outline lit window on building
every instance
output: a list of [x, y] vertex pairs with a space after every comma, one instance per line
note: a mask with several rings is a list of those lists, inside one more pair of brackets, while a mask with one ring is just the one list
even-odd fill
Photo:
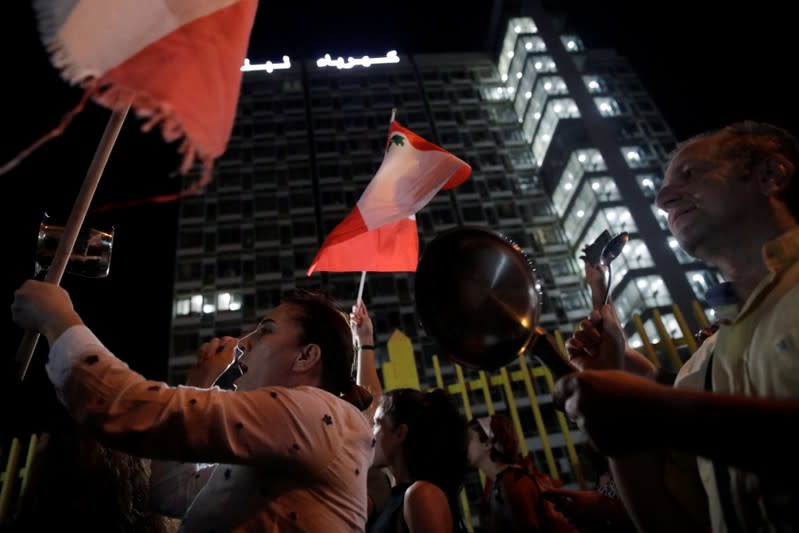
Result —
[[530, 56], [524, 65], [524, 73], [518, 71], [518, 75], [520, 80], [514, 96], [514, 107], [519, 117], [522, 117], [528, 104], [532, 97], [532, 92], [533, 88], [536, 84], [540, 70], [534, 66], [542, 62], [542, 57], [536, 56]]
[[178, 298], [175, 303], [175, 316], [188, 316], [191, 312], [191, 298]]
[[565, 236], [558, 223], [554, 223], [552, 224], [545, 224], [537, 225], [532, 229], [530, 233], [534, 241], [540, 245], [561, 244], [566, 242]]
[[554, 276], [572, 276], [578, 274], [576, 263], [571, 257], [553, 257], [548, 262], [551, 271]]
[[622, 252], [622, 256], [627, 262], [630, 268], [637, 269], [653, 267], [654, 263], [650, 253], [644, 241], [637, 239], [632, 239], [627, 244]]
[[601, 115], [605, 117], [617, 116], [621, 114], [621, 110], [619, 105], [615, 98], [609, 97], [595, 97], [594, 102]]
[[546, 76], [540, 78], [534, 89], [530, 94], [530, 101], [525, 112], [523, 106], [519, 112], [520, 113], [524, 112], [524, 118], [522, 127], [525, 137], [528, 142], [532, 142], [533, 136], [536, 128], [541, 118], [544, 107], [549, 97], [553, 95], [569, 94], [564, 80], [559, 76]]
[[590, 187], [583, 185], [576, 197], [572, 206], [564, 220], [564, 228], [570, 240], [576, 240], [592, 217], [598, 204], [597, 196]]
[[709, 270], [694, 270], [686, 272], [686, 278], [691, 286], [697, 299], [704, 300], [706, 292], [711, 288], [723, 281], [717, 273]]
[[645, 309], [661, 307], [672, 303], [670, 295], [662, 280], [659, 276], [650, 275], [632, 279], [626, 284], [621, 292], [615, 299], [615, 305], [619, 316], [629, 318], [635, 313], [639, 314]]
[[216, 309], [220, 311], [237, 311], [241, 309], [241, 295], [234, 292], [218, 292], [216, 300]]
[[201, 294], [196, 294], [178, 298], [175, 304], [175, 310], [176, 316], [186, 316], [192, 314], [198, 314], [202, 312], [203, 308], [203, 298]]
[[490, 120], [499, 124], [513, 122], [518, 122], [518, 116], [512, 105], [508, 104], [507, 106], [499, 105], [490, 107], [486, 111]]
[[697, 260], [691, 256], [680, 247], [675, 237], [670, 236], [666, 239], [670, 248], [674, 253], [679, 263], [684, 264], [690, 263], [697, 262]]
[[527, 17], [518, 17], [509, 20], [502, 47], [498, 60], [498, 69], [500, 74], [504, 80], [508, 73], [510, 62], [514, 55], [514, 50], [517, 40], [521, 34], [532, 34], [537, 33], [537, 27], [531, 18]]
[[539, 179], [537, 175], [529, 173], [521, 173], [517, 178], [517, 182], [521, 192], [532, 192], [539, 191], [541, 188]]
[[616, 207], [607, 207], [602, 210], [603, 217], [607, 220], [611, 235], [614, 235], [623, 232], [627, 232], [632, 233], [637, 231], [637, 227], [628, 209], [622, 206]]
[[540, 36], [534, 35], [529, 36], [525, 36], [519, 39], [517, 46], [521, 46], [526, 52], [531, 53], [539, 53], [546, 52], [547, 49], [544, 40]]
[[[574, 165], [568, 164], [563, 173], [553, 194], [553, 204], [559, 216], [563, 216], [582, 176], [582, 167], [578, 165]], [[571, 166], [578, 169], [577, 174]]]
[[594, 172], [607, 170], [604, 160], [599, 150], [591, 148], [591, 149], [576, 150], [573, 154], [579, 163], [585, 172]]
[[621, 199], [616, 182], [613, 178], [607, 177], [598, 177], [589, 179], [589, 184], [590, 188], [597, 197], [598, 201], [604, 202], [613, 201], [617, 201]]
[[[559, 216], [563, 216], [573, 195], [576, 191], [578, 185], [585, 171], [590, 171], [605, 170], [604, 160], [598, 150], [592, 149], [583, 149], [572, 152], [564, 170], [553, 194], [553, 203]], [[593, 189], [598, 194], [597, 187]]]
[[641, 351], [641, 349], [644, 345], [643, 341], [639, 333], [636, 332], [628, 336], [627, 341], [630, 347], [638, 351]]
[[584, 46], [581, 39], [576, 35], [572, 34], [561, 35], [560, 39], [565, 49], [570, 53], [576, 53], [584, 50]]
[[511, 128], [505, 127], [500, 130], [500, 134], [504, 144], [515, 144], [524, 143], [524, 138], [522, 134], [516, 126]]
[[632, 168], [637, 168], [641, 166], [643, 159], [639, 149], [634, 147], [626, 147], [621, 149], [625, 159], [628, 165]]
[[635, 177], [645, 197], [650, 199], [654, 199], [660, 187], [662, 180], [657, 174], [639, 174]]
[[567, 94], [568, 90], [564, 80], [559, 76], [548, 76], [540, 78], [540, 86], [547, 94], [552, 95]]
[[559, 302], [563, 311], [567, 312], [575, 310], [584, 310], [590, 308], [590, 300], [584, 289], [572, 289], [570, 290], [561, 290], [559, 294]]
[[622, 146], [620, 149], [621, 153], [627, 164], [631, 168], [636, 168], [660, 166], [660, 161], [658, 158], [648, 146]]
[[216, 300], [213, 296], [203, 297], [202, 314], [207, 315], [212, 314], [216, 312]]
[[668, 214], [663, 210], [658, 207], [652, 203], [651, 208], [656, 219], [658, 223], [663, 230], [668, 230]]
[[593, 75], [586, 75], [582, 77], [585, 85], [589, 93], [594, 94], [598, 94], [607, 92], [607, 87], [605, 82], [603, 78], [599, 76]]
[[525, 74], [529, 73], [529, 65], [532, 65], [533, 70], [537, 73], [557, 72], [557, 65], [551, 56], [543, 55], [527, 59], [528, 68], [524, 69], [526, 70]]
[[543, 162], [554, 132], [560, 119], [571, 118], [579, 118], [580, 114], [576, 104], [572, 98], [557, 98], [549, 101], [544, 112], [538, 131], [533, 142], [533, 153], [536, 161]]
[[527, 169], [535, 166], [536, 162], [528, 146], [520, 149], [509, 150], [508, 154], [513, 168], [523, 169]]
[[509, 88], [499, 87], [485, 87], [480, 89], [480, 93], [481, 97], [484, 101], [495, 102], [495, 101], [510, 100], [514, 92], [514, 89], [510, 87]]

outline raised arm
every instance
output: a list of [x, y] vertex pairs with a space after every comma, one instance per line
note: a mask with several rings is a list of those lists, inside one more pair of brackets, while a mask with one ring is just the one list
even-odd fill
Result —
[[357, 342], [357, 362], [356, 383], [370, 391], [374, 397], [367, 413], [368, 418], [371, 423], [383, 392], [382, 385], [378, 375], [375, 360], [375, 350], [373, 324], [365, 304], [362, 300], [357, 306], [353, 306], [353, 311], [350, 316], [354, 337]]
[[[799, 445], [799, 436], [783, 431], [799, 422], [799, 399], [758, 398], [680, 389], [661, 385], [626, 372], [610, 371], [587, 371], [568, 376], [557, 382], [556, 395], [565, 405], [567, 414], [584, 430], [601, 453], [610, 456], [615, 480], [626, 503], [657, 486], [665, 484], [663, 458], [651, 453], [647, 459], [636, 458], [632, 454], [655, 451], [660, 448], [668, 448], [708, 458], [745, 470], [783, 478], [787, 483], [799, 473], [799, 465], [786, 460]], [[632, 505], [631, 514], [635, 520], [640, 503]]]
[[[21, 327], [42, 331], [51, 343], [47, 372], [59, 398], [76, 421], [93, 432], [106, 444], [132, 454], [157, 459], [187, 462], [225, 463], [288, 467], [309, 472], [322, 472], [344, 444], [343, 425], [365, 424], [360, 415], [328, 393], [314, 387], [287, 388], [274, 387], [242, 392], [180, 386], [172, 388], [161, 382], [148, 381], [110, 353], [83, 323], [73, 308], [68, 294], [62, 288], [48, 283], [28, 281], [16, 293], [13, 306], [14, 318]], [[341, 417], [341, 423], [324, 424], [319, 421]]]
[[[183, 516], [199, 492], [205, 485], [216, 467], [216, 464], [202, 463], [185, 463], [173, 461], [151, 460], [150, 501], [152, 507], [162, 514], [178, 519]], [[232, 363], [232, 351], [237, 339], [226, 337], [222, 339], [216, 338], [203, 344], [196, 352], [196, 363], [190, 370], [187, 377], [186, 385], [201, 388], [210, 388]]]

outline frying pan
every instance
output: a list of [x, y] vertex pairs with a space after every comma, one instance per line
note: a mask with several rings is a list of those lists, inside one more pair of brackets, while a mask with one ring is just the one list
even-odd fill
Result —
[[528, 349], [546, 365], [555, 378], [574, 371], [574, 367], [562, 356], [553, 337], [538, 325], [541, 303], [540, 285], [536, 278], [534, 267], [518, 245], [499, 232], [476, 226], [459, 226], [438, 234], [424, 249], [416, 270], [415, 289], [416, 308], [422, 328], [435, 340], [443, 355], [463, 366], [485, 370], [495, 370], [512, 362]]

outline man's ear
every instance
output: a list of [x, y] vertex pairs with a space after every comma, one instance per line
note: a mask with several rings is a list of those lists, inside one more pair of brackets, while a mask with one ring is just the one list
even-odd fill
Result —
[[780, 193], [788, 187], [796, 171], [795, 165], [783, 157], [777, 156], [771, 156], [763, 163], [761, 172], [759, 177], [761, 190], [765, 195], [770, 196]]
[[293, 370], [300, 373], [309, 371], [315, 368], [321, 361], [321, 348], [316, 344], [311, 343], [303, 346], [298, 357], [296, 358], [293, 366]]

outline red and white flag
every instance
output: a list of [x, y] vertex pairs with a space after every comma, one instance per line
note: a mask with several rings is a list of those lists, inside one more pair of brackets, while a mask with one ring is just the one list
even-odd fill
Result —
[[197, 190], [208, 182], [213, 161], [224, 152], [232, 130], [241, 83], [241, 66], [245, 57], [257, 7], [256, 0], [36, 0], [34, 4], [41, 38], [53, 63], [67, 82], [85, 88], [83, 102], [67, 116], [61, 125], [31, 148], [58, 134], [89, 98], [112, 110], [126, 109], [129, 103], [137, 115], [146, 119], [143, 129], [160, 128], [166, 142], [181, 141], [179, 149], [183, 156], [182, 171], [186, 171], [197, 158], [204, 163], [205, 171]]
[[459, 158], [403, 127], [393, 120], [389, 129], [386, 153], [379, 169], [348, 216], [332, 230], [325, 240], [307, 272], [308, 277], [315, 271], [344, 272], [366, 271], [379, 272], [415, 271], [418, 264], [418, 238], [415, 216], [441, 189], [451, 189], [463, 183], [471, 174], [471, 167]]

